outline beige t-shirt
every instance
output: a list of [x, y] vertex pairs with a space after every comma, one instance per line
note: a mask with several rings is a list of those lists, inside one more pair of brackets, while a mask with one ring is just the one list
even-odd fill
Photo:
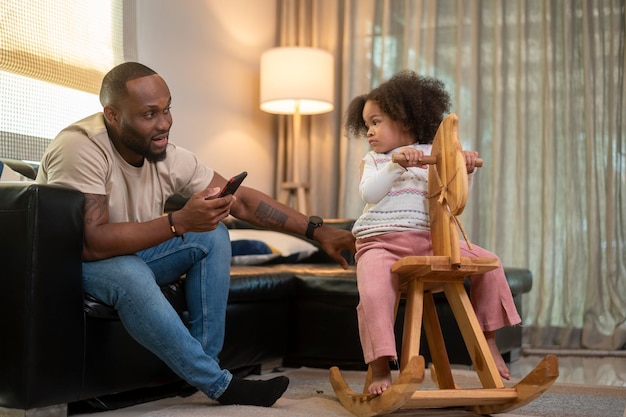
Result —
[[166, 159], [152, 164], [146, 160], [142, 167], [135, 167], [127, 163], [116, 150], [109, 139], [102, 113], [97, 113], [71, 125], [60, 132], [47, 149], [43, 157], [36, 181], [40, 183], [56, 184], [77, 189], [83, 193], [107, 195], [109, 199], [109, 219], [111, 223], [149, 221], [162, 215], [166, 200], [174, 194], [179, 194], [187, 197], [206, 188], [213, 177], [213, 171], [202, 163], [188, 150], [168, 144]]

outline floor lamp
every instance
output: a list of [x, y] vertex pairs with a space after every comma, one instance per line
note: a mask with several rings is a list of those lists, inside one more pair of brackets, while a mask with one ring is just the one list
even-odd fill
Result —
[[299, 148], [301, 140], [301, 116], [325, 113], [333, 110], [333, 94], [334, 84], [333, 57], [330, 52], [316, 48], [304, 47], [277, 47], [264, 52], [261, 57], [260, 108], [267, 113], [293, 115], [293, 130], [291, 152], [291, 169], [288, 175], [288, 181], [283, 182], [279, 201], [288, 204], [294, 201], [296, 205], [292, 206], [301, 212], [307, 214], [309, 207], [308, 183], [300, 178]]

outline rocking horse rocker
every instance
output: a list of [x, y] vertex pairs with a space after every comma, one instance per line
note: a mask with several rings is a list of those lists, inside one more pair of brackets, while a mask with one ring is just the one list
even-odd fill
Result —
[[[399, 376], [386, 391], [379, 395], [366, 393], [371, 380], [371, 368], [366, 377], [364, 393], [355, 393], [349, 388], [337, 367], [330, 368], [330, 382], [341, 404], [354, 415], [364, 417], [387, 414], [399, 409], [411, 409], [460, 407], [478, 414], [495, 414], [509, 411], [533, 401], [549, 388], [558, 377], [558, 362], [556, 356], [548, 355], [524, 378], [511, 388], [505, 387], [463, 284], [465, 277], [484, 273], [499, 267], [497, 258], [460, 257], [459, 228], [471, 250], [471, 245], [457, 217], [464, 209], [468, 195], [468, 179], [461, 147], [457, 137], [458, 117], [451, 113], [441, 123], [434, 139], [431, 155], [423, 159], [429, 165], [428, 188], [433, 256], [408, 256], [397, 261], [392, 267], [392, 272], [398, 274], [400, 281], [400, 295], [406, 298], [406, 305]], [[445, 294], [456, 319], [482, 388], [462, 389], [455, 385], [432, 293], [441, 292]], [[432, 357], [431, 375], [439, 389], [418, 389], [424, 379], [425, 363], [419, 352], [422, 323]]]

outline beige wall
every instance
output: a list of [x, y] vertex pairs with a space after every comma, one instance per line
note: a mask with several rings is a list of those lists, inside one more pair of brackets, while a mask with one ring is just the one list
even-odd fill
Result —
[[224, 176], [229, 177], [243, 170], [250, 172], [245, 183], [273, 196], [274, 168], [276, 140], [274, 132], [275, 116], [259, 111], [259, 59], [263, 51], [274, 46], [276, 25], [276, 1], [271, 0], [137, 0], [138, 60], [154, 69], [164, 77], [172, 93], [172, 109], [174, 121], [170, 141], [193, 151], [201, 160]]

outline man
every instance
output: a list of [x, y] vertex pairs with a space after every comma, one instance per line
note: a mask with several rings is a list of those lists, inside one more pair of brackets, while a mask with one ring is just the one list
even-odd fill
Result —
[[[100, 95], [103, 111], [75, 123], [60, 132], [44, 154], [36, 182], [63, 185], [78, 189], [85, 194], [85, 228], [83, 258], [83, 284], [86, 292], [117, 309], [123, 325], [137, 341], [154, 353], [186, 381], [220, 403], [271, 406], [285, 392], [289, 381], [284, 375], [263, 382], [235, 378], [218, 364], [218, 356], [223, 344], [226, 308], [230, 275], [230, 243], [227, 229], [220, 221], [230, 214], [257, 225], [276, 230], [305, 234], [318, 240], [324, 250], [345, 268], [348, 264], [340, 254], [343, 249], [354, 251], [354, 241], [350, 232], [336, 229], [308, 221], [304, 215], [251, 188], [241, 186], [234, 196], [217, 197], [226, 179], [203, 164], [190, 152], [169, 143], [169, 133], [172, 123], [170, 92], [166, 83], [155, 71], [139, 63], [128, 62], [113, 68], [103, 79]], [[161, 293], [159, 286], [176, 281], [182, 274], [186, 274], [185, 288], [189, 315], [189, 329]], [[162, 217], [166, 200], [175, 193], [190, 197], [183, 209]]]

